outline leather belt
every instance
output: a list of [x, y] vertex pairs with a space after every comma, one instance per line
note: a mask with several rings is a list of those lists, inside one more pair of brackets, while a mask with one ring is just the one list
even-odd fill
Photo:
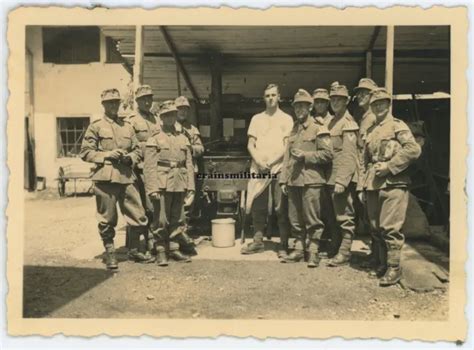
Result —
[[174, 161], [158, 160], [157, 165], [160, 166], [171, 168], [178, 168], [185, 167], [186, 163], [185, 161]]

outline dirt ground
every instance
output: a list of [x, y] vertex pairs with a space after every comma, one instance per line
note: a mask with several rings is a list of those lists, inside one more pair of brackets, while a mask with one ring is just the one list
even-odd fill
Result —
[[[375, 280], [369, 279], [366, 272], [356, 266], [340, 268], [321, 267], [309, 270], [304, 263], [292, 264], [282, 264], [275, 260], [265, 261], [248, 260], [245, 256], [240, 260], [195, 259], [191, 264], [173, 263], [167, 268], [160, 268], [155, 265], [142, 265], [126, 261], [124, 248], [119, 248], [120, 267], [118, 274], [105, 271], [101, 258], [101, 243], [97, 233], [94, 213], [95, 205], [93, 197], [84, 197], [57, 199], [52, 195], [39, 199], [28, 198], [26, 202], [26, 232], [24, 246], [24, 317], [82, 318], [155, 318], [280, 319], [358, 320], [444, 320], [448, 318], [448, 292], [440, 288], [428, 293], [417, 293], [404, 289], [399, 285], [381, 289]], [[122, 221], [117, 239], [119, 247], [124, 240]]]

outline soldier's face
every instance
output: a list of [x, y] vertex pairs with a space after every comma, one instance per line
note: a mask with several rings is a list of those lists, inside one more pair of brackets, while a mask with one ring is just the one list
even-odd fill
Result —
[[181, 107], [177, 107], [177, 117], [178, 121], [186, 121], [189, 113], [189, 109], [191, 109], [187, 106], [179, 106]]
[[378, 118], [382, 118], [386, 116], [388, 114], [390, 106], [390, 101], [385, 99], [383, 100], [378, 100], [374, 102], [370, 105], [372, 111], [375, 115]]
[[316, 115], [321, 116], [325, 115], [327, 113], [329, 105], [329, 101], [322, 99], [318, 99], [314, 100], [314, 108]]
[[358, 104], [361, 107], [365, 107], [369, 105], [370, 97], [370, 90], [366, 89], [359, 89], [357, 92], [356, 96]]
[[153, 103], [153, 96], [151, 95], [146, 95], [148, 96], [143, 96], [136, 99], [137, 104], [138, 108], [142, 111], [146, 111], [146, 112], [150, 111], [151, 108]]
[[310, 113], [312, 106], [312, 104], [305, 102], [296, 102], [294, 105], [294, 110], [298, 121], [303, 122], [306, 120]]
[[169, 112], [161, 116], [162, 121], [164, 126], [169, 126], [167, 127], [174, 126], [175, 123], [177, 118], [177, 113], [175, 112]]
[[117, 115], [120, 105], [120, 100], [110, 100], [108, 101], [103, 101], [102, 104], [104, 108], [105, 114], [110, 115]]
[[280, 98], [280, 95], [277, 87], [273, 87], [264, 91], [264, 97], [265, 103], [267, 108], [273, 108], [277, 106]]
[[349, 102], [347, 97], [341, 96], [333, 96], [331, 97], [330, 98], [330, 102], [332, 110], [336, 113], [342, 112], [346, 110], [348, 102]]

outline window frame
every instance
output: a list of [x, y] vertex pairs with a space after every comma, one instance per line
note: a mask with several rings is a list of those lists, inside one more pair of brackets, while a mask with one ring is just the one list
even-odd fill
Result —
[[[83, 137], [88, 127], [91, 123], [91, 115], [80, 114], [82, 115], [57, 115], [55, 119], [56, 135], [56, 159], [73, 158], [78, 158]], [[83, 129], [83, 131], [79, 134], [79, 138], [78, 142], [73, 143], [69, 142], [67, 133], [72, 132], [68, 128], [64, 129], [61, 128], [61, 121], [73, 120], [74, 119], [87, 119], [87, 124]], [[65, 146], [67, 147], [71, 145], [78, 148], [78, 152], [73, 156], [69, 156], [64, 152]], [[63, 142], [61, 136], [61, 132], [66, 132], [66, 142]], [[77, 132], [80, 132], [80, 129], [76, 129], [75, 126], [73, 132], [75, 136]]]
[[[44, 26], [42, 29], [42, 63], [46, 64], [63, 65], [81, 65], [101, 62], [101, 32], [100, 27], [91, 25], [92, 26]], [[60, 48], [57, 48], [58, 52], [55, 53], [52, 51], [47, 55], [46, 50], [54, 50], [54, 46], [52, 42], [47, 42], [47, 31], [57, 31], [56, 35], [58, 36], [62, 35], [69, 30], [73, 39], [78, 40], [78, 34], [80, 31], [87, 29], [97, 31], [97, 42], [95, 46], [84, 46], [83, 42], [76, 47], [77, 44], [72, 40], [67, 40], [64, 38], [55, 39], [59, 42], [64, 41], [71, 42], [70, 54], [71, 52], [77, 56], [61, 61], [61, 52]], [[80, 60], [78, 59], [77, 52], [85, 53], [88, 48], [93, 48], [94, 52], [89, 52], [91, 57], [86, 57], [86, 59]], [[96, 35], [96, 33], [87, 33], [88, 36]]]

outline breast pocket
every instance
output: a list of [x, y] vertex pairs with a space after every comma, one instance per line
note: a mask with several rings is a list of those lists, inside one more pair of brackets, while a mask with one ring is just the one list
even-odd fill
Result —
[[139, 128], [141, 129], [135, 129], [136, 136], [138, 140], [138, 141], [143, 142], [147, 141], [150, 135], [148, 129], [143, 129]]
[[331, 139], [334, 151], [342, 151], [343, 144], [343, 140], [342, 135], [331, 135]]
[[312, 151], [316, 149], [316, 135], [308, 135], [310, 136], [306, 136], [303, 138], [302, 149], [304, 151]]
[[114, 136], [112, 132], [112, 131], [105, 129], [101, 129], [98, 134], [99, 138], [100, 145], [103, 150], [111, 150], [115, 148]]

